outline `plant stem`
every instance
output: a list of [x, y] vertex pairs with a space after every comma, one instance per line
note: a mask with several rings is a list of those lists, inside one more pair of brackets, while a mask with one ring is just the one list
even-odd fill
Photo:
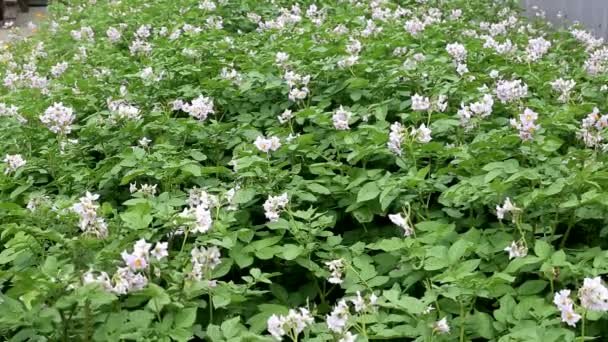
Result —
[[186, 229], [185, 233], [184, 234], [184, 239], [180, 250], [180, 254], [182, 253], [185, 247], [186, 242], [188, 237], [189, 229]]
[[461, 300], [460, 305], [460, 316], [461, 320], [460, 329], [460, 336], [459, 340], [460, 342], [464, 342], [465, 328], [464, 324], [465, 320], [466, 316], [465, 318], [464, 306]]
[[586, 337], [585, 339], [586, 318], [586, 309], [583, 313], [582, 317], [581, 332], [581, 341], [585, 341]]

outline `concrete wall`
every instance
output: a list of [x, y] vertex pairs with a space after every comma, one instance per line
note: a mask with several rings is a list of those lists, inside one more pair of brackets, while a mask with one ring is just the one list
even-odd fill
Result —
[[564, 18], [571, 22], [578, 21], [585, 25], [589, 30], [593, 32], [598, 36], [603, 37], [608, 40], [608, 0], [521, 0], [522, 4], [530, 15], [534, 15], [535, 11], [530, 8], [533, 6], [537, 6], [545, 11], [548, 19], [557, 24], [561, 23], [564, 19], [558, 19], [557, 15], [560, 10]]

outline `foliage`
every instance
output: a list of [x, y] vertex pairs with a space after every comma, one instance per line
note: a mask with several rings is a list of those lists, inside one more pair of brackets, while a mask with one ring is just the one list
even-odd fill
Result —
[[[608, 273], [606, 212], [608, 176], [601, 138], [606, 118], [592, 109], [608, 110], [606, 91], [608, 52], [582, 31], [554, 30], [542, 21], [528, 22], [510, 2], [479, 0], [430, 1], [297, 1], [282, 1], [102, 0], [53, 3], [50, 18], [29, 38], [8, 44], [2, 49], [1, 136], [5, 174], [0, 176], [0, 335], [7, 341], [184, 341], [198, 338], [209, 341], [273, 341], [283, 326], [284, 339], [315, 341], [563, 341], [608, 336], [605, 309], [588, 310], [584, 289], [594, 288], [603, 301], [603, 285], [585, 280]], [[553, 295], [564, 288], [572, 290], [571, 312], [583, 316], [574, 328], [563, 323]], [[559, 78], [575, 81], [574, 87], [551, 85]]]

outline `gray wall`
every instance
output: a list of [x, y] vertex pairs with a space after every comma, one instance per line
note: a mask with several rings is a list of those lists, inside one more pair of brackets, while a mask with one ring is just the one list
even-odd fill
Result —
[[521, 0], [529, 15], [533, 16], [535, 11], [530, 8], [535, 5], [544, 10], [549, 20], [559, 25], [563, 24], [563, 19], [557, 19], [558, 10], [562, 12], [564, 18], [571, 22], [578, 21], [585, 25], [588, 29], [596, 34], [596, 36], [603, 37], [608, 40], [608, 0]]

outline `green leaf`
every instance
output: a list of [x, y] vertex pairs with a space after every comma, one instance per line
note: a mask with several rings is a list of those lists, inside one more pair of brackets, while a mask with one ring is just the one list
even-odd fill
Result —
[[330, 190], [323, 186], [317, 183], [310, 183], [305, 186], [309, 189], [309, 190], [316, 193], [328, 195], [331, 193]]
[[518, 288], [518, 294], [523, 295], [530, 295], [537, 294], [541, 292], [545, 289], [548, 284], [548, 282], [544, 280], [529, 280], [525, 282]]
[[380, 190], [375, 182], [370, 182], [366, 184], [359, 190], [357, 197], [357, 203], [363, 202], [371, 200], [375, 198], [380, 194]]
[[177, 314], [175, 315], [174, 326], [177, 328], [188, 328], [192, 326], [196, 320], [197, 312], [197, 307], [188, 307], [184, 308], [178, 310]]
[[548, 258], [551, 255], [552, 251], [552, 246], [546, 242], [542, 240], [538, 239], [540, 240], [536, 240], [534, 250], [535, 253], [539, 258], [544, 259]]
[[286, 260], [293, 260], [303, 253], [304, 249], [303, 247], [297, 245], [291, 244], [287, 244], [283, 246], [282, 255], [282, 257]]
[[469, 248], [472, 244], [472, 243], [463, 239], [461, 239], [457, 241], [449, 248], [448, 253], [448, 261], [450, 264], [454, 264], [458, 262], [462, 256], [464, 256], [466, 252], [467, 248]]
[[183, 171], [192, 175], [196, 177], [200, 177], [202, 174], [201, 170], [201, 166], [197, 164], [187, 164], [182, 167], [182, 169]]

